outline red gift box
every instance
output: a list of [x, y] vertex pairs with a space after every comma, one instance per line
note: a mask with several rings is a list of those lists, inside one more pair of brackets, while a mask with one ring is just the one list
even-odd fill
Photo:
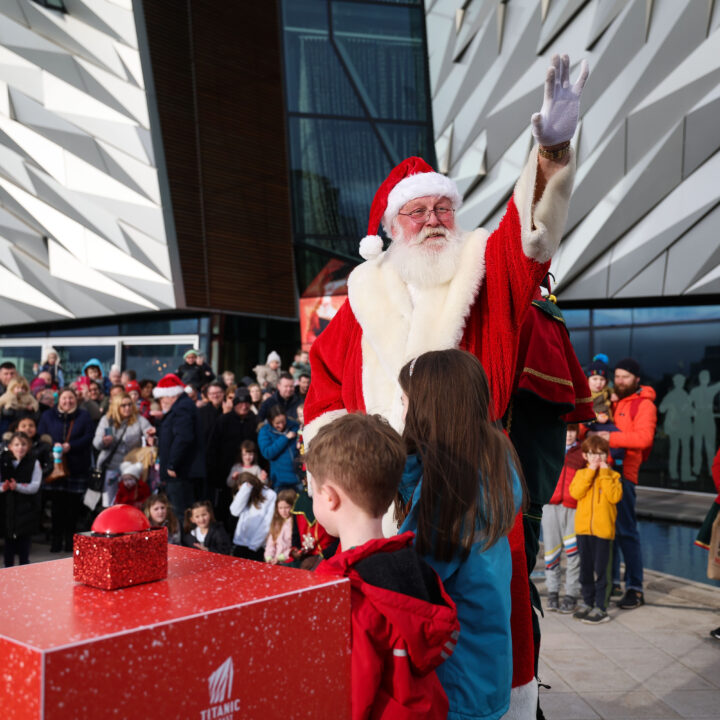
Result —
[[310, 718], [350, 719], [350, 586], [347, 580], [170, 545], [167, 580], [108, 591], [73, 582], [71, 558], [0, 570], [0, 719], [5, 720], [96, 720], [101, 717], [173, 720], [306, 720]]
[[167, 556], [168, 541], [167, 528], [161, 527], [139, 532], [129, 533], [116, 536], [104, 536], [91, 533], [83, 533], [74, 535], [74, 551], [73, 574], [74, 580], [100, 589], [111, 590], [167, 578], [168, 565]]
[[142, 512], [130, 505], [119, 505], [108, 508], [97, 516], [90, 533], [81, 533], [74, 536], [73, 574], [76, 581], [101, 589], [111, 590], [167, 578], [167, 557], [168, 537], [166, 527], [150, 528], [149, 522]]

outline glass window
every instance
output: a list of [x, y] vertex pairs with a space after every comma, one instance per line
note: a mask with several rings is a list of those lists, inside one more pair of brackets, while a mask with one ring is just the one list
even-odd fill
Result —
[[714, 306], [682, 306], [668, 307], [634, 308], [632, 312], [634, 324], [643, 324], [665, 322], [684, 322], [696, 320], [711, 319], [720, 319], [720, 305]]
[[616, 362], [631, 355], [631, 338], [632, 332], [630, 328], [623, 328], [621, 329], [595, 329], [593, 332], [593, 345], [590, 357], [598, 353], [603, 353], [608, 356], [610, 368], [614, 368]]
[[329, 120], [302, 118], [290, 118], [291, 170], [294, 230], [297, 235], [336, 235], [360, 238], [366, 234], [369, 208], [380, 179], [384, 178], [392, 167], [370, 123], [351, 120]]
[[[710, 358], [717, 357], [720, 340], [720, 321], [707, 323], [690, 323], [685, 325], [638, 327], [634, 329], [631, 355], [639, 362], [643, 372], [650, 378], [659, 379], [679, 373], [694, 377], [700, 368], [712, 366]], [[713, 372], [712, 382], [720, 381], [720, 372]], [[714, 366], [718, 367], [718, 361], [714, 360]]]
[[150, 318], [125, 322], [120, 325], [119, 334], [126, 335], [138, 335], [142, 336], [149, 335], [186, 334], [194, 334], [198, 332], [198, 318], [184, 318], [163, 317], [159, 318]]
[[132, 369], [136, 371], [138, 378], [148, 378], [157, 381], [166, 374], [172, 372], [174, 373], [183, 362], [183, 354], [191, 348], [191, 344], [164, 344], [150, 345], [140, 344], [134, 345], [124, 344], [122, 351], [122, 368], [127, 369]]
[[374, 117], [424, 121], [428, 119], [428, 104], [426, 94], [426, 64], [423, 27], [424, 15], [419, 8], [397, 7], [349, 2], [332, 2], [333, 33], [336, 45], [358, 89]]
[[33, 346], [27, 346], [5, 347], [0, 347], [0, 362], [13, 362], [17, 369], [18, 374], [31, 381], [37, 373], [37, 368], [41, 360], [41, 347], [37, 345]]
[[570, 332], [570, 339], [576, 355], [581, 365], [584, 366], [589, 363], [591, 358], [590, 353], [590, 332], [586, 330], [575, 330]]
[[117, 324], [103, 325], [92, 325], [80, 326], [63, 324], [65, 325], [52, 329], [48, 334], [51, 337], [58, 337], [115, 336], [119, 334], [119, 327]]
[[425, 125], [411, 125], [389, 124], [377, 124], [379, 132], [393, 156], [393, 161], [395, 165], [410, 156], [418, 156], [425, 159], [431, 164], [435, 164], [435, 150], [429, 126]]
[[564, 319], [568, 328], [585, 328], [590, 326], [590, 311], [586, 309], [570, 309], [566, 310], [561, 308]]
[[628, 308], [618, 309], [601, 309], [593, 309], [593, 324], [597, 326], [628, 325], [632, 323], [632, 310]]
[[115, 362], [115, 345], [102, 345], [64, 346], [59, 343], [54, 345], [59, 355], [64, 374], [65, 384], [68, 385], [76, 380], [82, 373], [82, 369], [87, 360], [94, 359], [100, 361], [102, 368], [103, 376], [107, 377], [110, 368]]

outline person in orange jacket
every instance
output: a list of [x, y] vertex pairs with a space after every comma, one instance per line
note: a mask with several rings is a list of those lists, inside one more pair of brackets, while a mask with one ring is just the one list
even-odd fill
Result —
[[617, 398], [612, 407], [615, 424], [620, 432], [601, 433], [609, 442], [610, 448], [625, 448], [625, 454], [622, 467], [623, 498], [618, 505], [617, 528], [613, 556], [613, 584], [611, 596], [621, 595], [619, 549], [625, 561], [625, 592], [617, 603], [620, 609], [634, 609], [644, 604], [643, 589], [643, 569], [642, 554], [635, 509], [639, 467], [648, 457], [653, 444], [657, 420], [657, 409], [654, 403], [656, 394], [652, 387], [640, 385], [641, 370], [638, 362], [631, 358], [626, 358], [617, 363], [614, 376], [615, 394]]

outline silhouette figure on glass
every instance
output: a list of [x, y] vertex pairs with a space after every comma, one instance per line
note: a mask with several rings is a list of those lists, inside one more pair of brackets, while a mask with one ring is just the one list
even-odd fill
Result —
[[699, 476], [702, 466], [702, 450], [704, 445], [707, 461], [708, 471], [716, 449], [716, 429], [713, 410], [714, 397], [720, 390], [720, 382], [710, 385], [710, 374], [708, 370], [702, 370], [698, 377], [699, 385], [690, 391], [690, 398], [694, 407], [694, 428], [693, 447], [694, 453], [693, 472]]
[[665, 395], [659, 406], [659, 413], [665, 413], [663, 429], [668, 436], [670, 443], [670, 448], [668, 468], [671, 480], [678, 481], [678, 450], [680, 450], [680, 478], [682, 482], [689, 482], [693, 481], [691, 470], [691, 453], [690, 448], [692, 433], [693, 408], [690, 395], [684, 389], [687, 378], [681, 374], [675, 374], [673, 378], [674, 388]]

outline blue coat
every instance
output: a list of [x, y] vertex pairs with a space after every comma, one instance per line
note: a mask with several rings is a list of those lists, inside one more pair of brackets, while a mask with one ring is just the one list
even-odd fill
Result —
[[295, 459], [298, 454], [296, 438], [288, 439], [284, 433], [291, 431], [297, 432], [299, 425], [288, 418], [286, 429], [283, 433], [278, 432], [268, 423], [262, 426], [258, 434], [258, 445], [261, 453], [270, 463], [270, 485], [276, 491], [285, 487], [295, 487], [299, 481], [295, 469]]
[[[513, 670], [510, 617], [511, 613], [510, 585], [512, 572], [512, 562], [508, 538], [504, 537], [486, 551], [481, 541], [475, 543], [469, 556], [464, 560], [458, 555], [448, 562], [437, 561], [432, 555], [423, 556], [440, 577], [448, 594], [455, 601], [461, 628], [455, 651], [436, 671], [449, 700], [449, 720], [495, 720], [504, 714], [509, 706]], [[418, 503], [422, 487], [422, 465], [417, 455], [409, 455], [399, 490], [405, 503], [412, 498], [410, 511], [398, 532], [417, 531]], [[515, 473], [513, 483], [517, 511], [521, 503], [522, 491], [519, 479]]]
[[168, 413], [163, 417], [158, 430], [158, 449], [161, 480], [166, 483], [170, 479], [167, 474], [168, 468], [177, 474], [177, 480], [204, 477], [205, 472], [204, 464], [204, 442], [197, 409], [192, 399], [183, 392], [174, 403]]

